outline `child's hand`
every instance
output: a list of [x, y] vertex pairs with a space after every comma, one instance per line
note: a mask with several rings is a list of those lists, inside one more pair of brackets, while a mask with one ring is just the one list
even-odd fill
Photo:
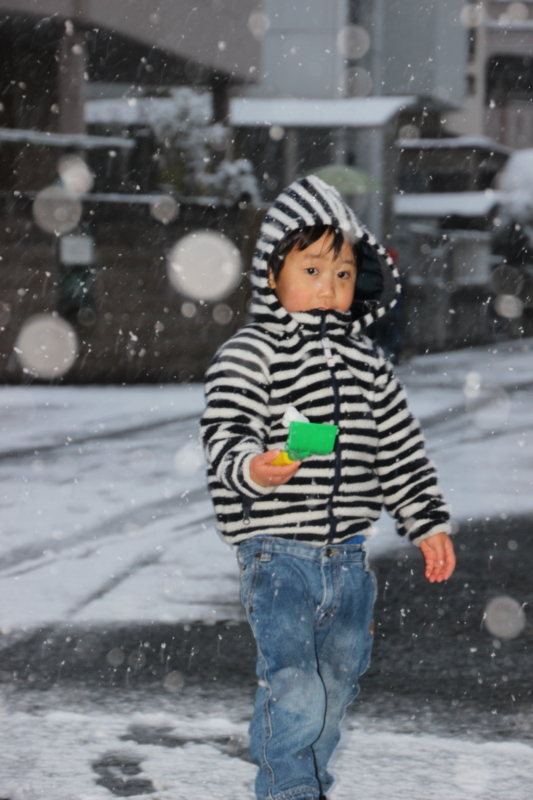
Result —
[[295, 461], [291, 464], [284, 466], [271, 466], [270, 462], [274, 460], [279, 454], [280, 450], [273, 450], [253, 457], [250, 463], [250, 474], [253, 481], [263, 487], [276, 486], [285, 484], [293, 477], [300, 465], [302, 461]]
[[441, 582], [448, 579], [454, 571], [456, 560], [453, 545], [451, 540], [445, 532], [441, 532], [425, 539], [420, 543], [420, 547], [425, 559], [425, 577], [431, 582]]

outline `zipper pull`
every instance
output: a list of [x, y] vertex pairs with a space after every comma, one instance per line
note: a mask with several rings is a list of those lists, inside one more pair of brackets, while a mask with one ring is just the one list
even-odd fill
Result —
[[324, 352], [325, 356], [328, 367], [333, 367], [335, 360], [332, 352], [330, 338], [326, 336], [321, 339]]
[[243, 517], [243, 525], [250, 525], [250, 521], [252, 502], [250, 498], [245, 497], [242, 499]]

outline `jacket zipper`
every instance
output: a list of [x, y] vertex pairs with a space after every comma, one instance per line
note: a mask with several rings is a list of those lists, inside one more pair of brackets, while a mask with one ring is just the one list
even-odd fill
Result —
[[[340, 419], [340, 403], [338, 382], [334, 370], [334, 360], [327, 332], [324, 315], [321, 324], [321, 338], [327, 364], [331, 379], [334, 399], [334, 424], [338, 426]], [[335, 465], [333, 490], [327, 504], [327, 509], [330, 526], [330, 531], [329, 538], [332, 539], [335, 537], [337, 521], [333, 514], [333, 507], [332, 503], [335, 496], [339, 489], [341, 477], [341, 462], [339, 432], [335, 444]]]
[[250, 525], [250, 520], [252, 505], [253, 500], [250, 498], [245, 496], [242, 498], [243, 518], [243, 525]]

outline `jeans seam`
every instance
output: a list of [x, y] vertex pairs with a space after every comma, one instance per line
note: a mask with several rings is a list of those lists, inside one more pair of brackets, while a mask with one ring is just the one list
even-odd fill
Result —
[[259, 645], [259, 637], [255, 635], [255, 631], [253, 621], [251, 608], [253, 608], [253, 594], [256, 586], [261, 563], [261, 559], [254, 557], [252, 565], [253, 572], [249, 590], [246, 597], [245, 610], [248, 620], [254, 634], [258, 654], [261, 660], [263, 686], [265, 689], [265, 699], [262, 705], [262, 717], [265, 734], [264, 741], [260, 753], [260, 759], [261, 765], [268, 774], [269, 786], [268, 793], [275, 782], [274, 772], [267, 758], [266, 752], [267, 746], [272, 737], [272, 729], [269, 710], [269, 703], [271, 696], [271, 689], [270, 684], [267, 679], [267, 661]]
[[267, 678], [267, 662], [259, 646], [259, 643], [256, 637], [257, 649], [260, 656], [263, 668], [262, 677], [265, 690], [265, 699], [263, 703], [262, 713], [263, 723], [265, 731], [265, 737], [263, 745], [261, 749], [260, 758], [262, 765], [267, 772], [269, 777], [269, 786], [268, 790], [269, 796], [271, 787], [275, 784], [275, 779], [274, 772], [267, 758], [267, 746], [272, 737], [272, 729], [269, 708], [269, 704], [271, 696], [271, 688]]

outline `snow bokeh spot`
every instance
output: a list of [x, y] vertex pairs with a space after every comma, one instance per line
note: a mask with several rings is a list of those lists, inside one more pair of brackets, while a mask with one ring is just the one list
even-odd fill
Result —
[[264, 13], [260, 11], [255, 11], [250, 14], [248, 21], [248, 27], [254, 37], [259, 40], [265, 36], [270, 27], [270, 22], [268, 16]]
[[116, 668], [122, 664], [125, 659], [125, 655], [123, 651], [119, 648], [113, 648], [106, 654], [106, 659], [107, 663]]
[[504, 318], [512, 320], [520, 318], [523, 314], [524, 304], [520, 298], [514, 295], [508, 294], [499, 294], [494, 301], [494, 306], [497, 313]]
[[483, 430], [491, 430], [502, 427], [506, 423], [510, 413], [511, 401], [509, 395], [501, 386], [490, 384], [483, 384], [481, 377], [477, 372], [469, 372], [465, 379], [464, 390], [466, 397], [466, 408], [476, 426]]
[[80, 156], [73, 154], [68, 154], [61, 157], [58, 162], [57, 168], [61, 181], [62, 185], [67, 192], [73, 195], [81, 195], [90, 192], [94, 183], [94, 176], [84, 160]]
[[510, 20], [515, 21], [524, 21], [528, 19], [529, 14], [527, 5], [523, 2], [513, 2], [508, 5], [506, 12]]
[[184, 683], [184, 679], [182, 674], [178, 671], [172, 671], [165, 676], [163, 683], [165, 689], [170, 692], [176, 692], [182, 689]]
[[274, 141], [280, 141], [284, 138], [285, 134], [285, 130], [282, 126], [278, 125], [272, 125], [269, 129], [269, 137]]
[[73, 195], [62, 186], [49, 186], [38, 193], [33, 204], [33, 215], [36, 222], [42, 230], [57, 235], [69, 232], [77, 226], [81, 218], [82, 212], [82, 205], [78, 198]]
[[65, 320], [51, 314], [39, 314], [28, 319], [23, 325], [18, 335], [15, 348], [17, 356], [24, 370], [36, 377], [47, 379], [61, 377], [71, 368], [75, 361], [78, 353], [78, 339], [72, 326]]
[[197, 309], [194, 303], [190, 302], [184, 302], [181, 307], [181, 312], [183, 316], [189, 319], [193, 318], [197, 314]]
[[485, 625], [490, 634], [501, 639], [512, 639], [517, 637], [523, 630], [526, 623], [526, 619], [524, 611], [521, 605], [511, 597], [503, 595], [490, 600], [485, 609], [484, 618]]
[[203, 452], [200, 445], [191, 441], [179, 449], [176, 454], [174, 460], [175, 468], [179, 475], [184, 476], [189, 476], [205, 466], [205, 462]]
[[368, 51], [370, 47], [370, 37], [365, 28], [357, 25], [347, 25], [340, 30], [337, 36], [337, 47], [340, 54], [347, 59], [358, 59], [363, 57]]
[[168, 273], [170, 281], [177, 291], [194, 300], [221, 300], [236, 288], [241, 278], [241, 257], [238, 249], [231, 240], [222, 234], [209, 230], [201, 230], [184, 236], [174, 247], [168, 257]]
[[221, 325], [226, 325], [230, 323], [233, 317], [233, 312], [231, 308], [226, 304], [217, 304], [213, 310], [213, 317], [214, 321]]
[[179, 213], [179, 205], [175, 199], [170, 195], [166, 195], [154, 200], [151, 204], [151, 213], [154, 218], [166, 225], [177, 217]]
[[461, 23], [467, 28], [478, 27], [485, 21], [485, 10], [482, 3], [468, 3], [461, 9], [460, 18]]

